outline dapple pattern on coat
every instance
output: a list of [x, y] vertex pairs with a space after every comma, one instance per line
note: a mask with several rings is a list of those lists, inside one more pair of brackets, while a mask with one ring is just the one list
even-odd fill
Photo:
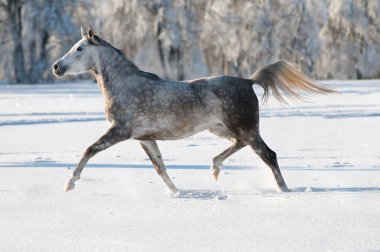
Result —
[[97, 153], [104, 150], [121, 141], [129, 139], [135, 139], [140, 141], [142, 147], [152, 162], [156, 170], [173, 194], [178, 190], [167, 174], [156, 140], [170, 140], [184, 138], [207, 129], [215, 135], [228, 139], [233, 143], [230, 147], [214, 158], [211, 167], [213, 176], [217, 179], [224, 160], [231, 155], [247, 145], [271, 168], [278, 186], [283, 191], [289, 191], [280, 171], [275, 152], [270, 149], [261, 138], [259, 132], [259, 102], [251, 85], [258, 84], [264, 88], [264, 102], [271, 91], [278, 100], [283, 101], [280, 90], [288, 96], [303, 99], [295, 90], [301, 90], [314, 93], [328, 93], [333, 91], [315, 84], [304, 75], [292, 64], [282, 61], [269, 65], [259, 70], [248, 79], [228, 76], [208, 77], [194, 80], [184, 81], [165, 80], [152, 73], [142, 71], [132, 62], [125, 57], [122, 52], [114, 47], [94, 33], [93, 29], [90, 25], [86, 33], [82, 31], [82, 39], [75, 44], [70, 51], [53, 65], [53, 71], [57, 76], [61, 76], [89, 71], [93, 73], [104, 96], [106, 117], [110, 124], [109, 130], [96, 142], [88, 147], [65, 188], [66, 191], [72, 190], [88, 160]]

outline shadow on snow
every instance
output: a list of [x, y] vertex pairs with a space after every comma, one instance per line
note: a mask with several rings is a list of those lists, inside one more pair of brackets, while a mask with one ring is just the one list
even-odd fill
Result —
[[[19, 117], [40, 116], [44, 117], [53, 116], [87, 116], [85, 117], [54, 118], [46, 119], [48, 118], [40, 119], [32, 119], [10, 120], [0, 121], [0, 127], [7, 126], [20, 126], [25, 125], [48, 124], [70, 123], [77, 122], [105, 121], [104, 112], [62, 112], [53, 112], [51, 113], [47, 113], [11, 114], [0, 114], [0, 118], [3, 117]], [[294, 109], [264, 109], [260, 112], [260, 116], [264, 118], [270, 118], [277, 117], [275, 118], [290, 117], [321, 117], [327, 119], [336, 119], [355, 118], [376, 117], [380, 117], [380, 112], [372, 112], [368, 113], [357, 111], [346, 111], [342, 110], [334, 111], [329, 110], [327, 111], [301, 111]]]
[[[60, 163], [53, 161], [37, 161], [33, 162], [17, 163], [0, 163], [0, 168], [62, 168], [73, 169], [78, 164], [74, 163]], [[322, 168], [304, 167], [282, 166], [281, 170], [296, 171], [325, 171], [329, 172], [334, 171], [380, 171], [380, 166], [368, 168], [348, 166], [327, 166]], [[98, 164], [87, 164], [85, 168], [98, 168], [105, 169], [110, 168], [115, 169], [153, 169], [153, 166], [150, 164], [112, 164], [108, 163], [104, 164]], [[165, 167], [169, 169], [198, 170], [209, 170], [211, 165], [193, 164], [174, 164], [170, 165], [170, 164]], [[240, 165], [226, 165], [222, 170], [250, 170], [261, 169], [261, 167], [252, 165], [248, 166]]]
[[311, 192], [309, 193], [316, 192], [331, 192], [350, 193], [369, 192], [373, 192], [380, 193], [380, 187], [336, 187], [330, 188], [332, 187], [300, 187], [296, 188], [292, 188], [292, 191], [295, 192]]

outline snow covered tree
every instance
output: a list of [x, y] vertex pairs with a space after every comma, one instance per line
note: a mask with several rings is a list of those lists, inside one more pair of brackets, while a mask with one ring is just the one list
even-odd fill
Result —
[[13, 62], [14, 72], [15, 78], [17, 83], [23, 83], [28, 82], [28, 78], [27, 73], [25, 67], [24, 52], [22, 44], [22, 24], [23, 26], [22, 19], [22, 8], [24, 4], [24, 1], [18, 0], [8, 0], [1, 2], [1, 6], [6, 16], [4, 23], [10, 26], [8, 30], [10, 33], [13, 46], [12, 51]]
[[6, 18], [3, 26], [10, 35], [11, 39], [2, 43], [10, 42], [13, 45], [12, 52], [7, 56], [12, 59], [14, 75], [14, 79], [16, 83], [36, 83], [42, 80], [50, 79], [51, 75], [50, 67], [51, 63], [51, 48], [49, 48], [49, 40], [54, 36], [58, 36], [61, 41], [69, 40], [73, 42], [73, 34], [77, 30], [71, 18], [72, 9], [76, 5], [74, 0], [57, 1], [37, 0], [21, 1], [23, 0], [9, 0], [1, 2], [2, 11], [6, 13]]
[[335, 0], [329, 2], [328, 15], [328, 20], [321, 31], [320, 37], [323, 44], [323, 50], [316, 64], [318, 66], [315, 71], [315, 75], [320, 78], [375, 78], [380, 78], [380, 45], [378, 41], [380, 41], [380, 18], [378, 14], [380, 13], [380, 0], [374, 0], [362, 1], [356, 0]]
[[112, 43], [122, 48], [128, 57], [135, 60], [140, 65], [150, 71], [156, 72], [168, 78], [183, 79], [196, 76], [203, 76], [207, 74], [207, 69], [201, 49], [199, 38], [200, 28], [202, 25], [201, 21], [203, 16], [202, 9], [204, 2], [177, 0], [173, 1], [165, 0], [158, 0], [154, 1], [113, 1], [100, 8], [108, 14], [105, 14], [101, 12], [96, 14], [104, 17], [103, 27], [99, 27]]

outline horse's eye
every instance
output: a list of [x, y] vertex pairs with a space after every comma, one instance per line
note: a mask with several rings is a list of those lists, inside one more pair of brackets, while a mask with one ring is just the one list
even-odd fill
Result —
[[75, 50], [80, 51], [84, 50], [83, 49], [82, 47], [79, 47]]

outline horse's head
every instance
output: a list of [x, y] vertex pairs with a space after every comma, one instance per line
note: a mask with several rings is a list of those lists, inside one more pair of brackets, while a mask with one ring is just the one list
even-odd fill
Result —
[[90, 25], [86, 33], [84, 33], [82, 27], [81, 28], [82, 39], [77, 42], [64, 56], [53, 64], [52, 68], [54, 74], [58, 76], [62, 76], [70, 74], [76, 74], [87, 71], [94, 70], [95, 66], [95, 62], [94, 58], [97, 53], [97, 49], [96, 44], [94, 40], [94, 33], [93, 29]]

